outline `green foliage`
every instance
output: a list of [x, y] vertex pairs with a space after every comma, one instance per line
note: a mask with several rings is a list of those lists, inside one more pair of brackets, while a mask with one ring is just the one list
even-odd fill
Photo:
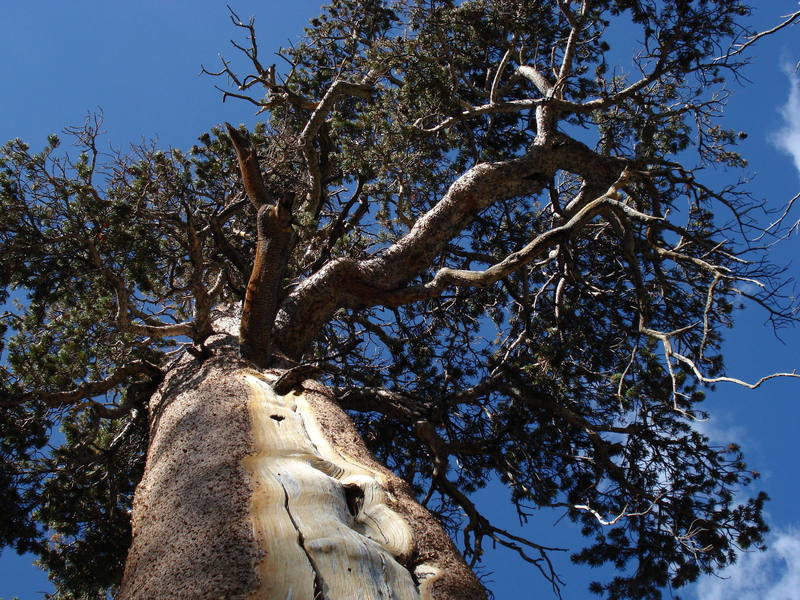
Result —
[[[130, 539], [130, 510], [135, 486], [143, 475], [144, 453], [147, 443], [147, 425], [145, 413], [141, 410], [125, 424], [114, 420], [103, 423], [91, 422], [92, 416], [88, 415], [65, 425], [65, 444], [53, 451], [42, 465], [52, 473], [43, 482], [39, 493], [48, 500], [41, 504], [36, 516], [39, 521], [47, 523], [49, 537], [46, 547], [40, 551], [40, 564], [49, 571], [65, 598], [95, 598], [98, 590], [114, 589], [121, 579]], [[125, 436], [117, 437], [123, 430]], [[93, 436], [93, 443], [86, 443]]]

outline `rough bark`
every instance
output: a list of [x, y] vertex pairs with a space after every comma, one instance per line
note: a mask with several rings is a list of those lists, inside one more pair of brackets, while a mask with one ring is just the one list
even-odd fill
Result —
[[120, 596], [127, 600], [163, 598], [255, 598], [267, 600], [310, 599], [342, 600], [383, 598], [444, 600], [485, 598], [485, 593], [435, 518], [416, 502], [408, 486], [372, 458], [349, 419], [324, 387], [310, 380], [283, 397], [275, 393], [271, 384], [280, 376], [280, 371], [259, 372], [240, 359], [234, 335], [224, 334], [210, 339], [211, 357], [201, 364], [187, 356], [172, 368], [150, 406], [151, 439], [145, 474], [136, 494], [133, 515], [133, 537]]
[[293, 198], [289, 195], [278, 198], [267, 189], [259, 167], [257, 153], [248, 136], [226, 123], [226, 128], [236, 153], [243, 184], [247, 195], [257, 214], [257, 244], [252, 268], [246, 289], [239, 330], [241, 355], [262, 368], [268, 366], [271, 357], [272, 337], [266, 334], [272, 327], [282, 294], [282, 283], [295, 237], [291, 224]]

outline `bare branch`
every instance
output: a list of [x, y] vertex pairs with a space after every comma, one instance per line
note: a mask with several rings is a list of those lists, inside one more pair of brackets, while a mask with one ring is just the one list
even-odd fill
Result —
[[502, 74], [510, 58], [513, 48], [513, 44], [516, 38], [516, 35], [512, 39], [511, 44], [504, 54], [496, 71], [492, 83], [489, 96], [490, 104], [496, 103], [497, 91]]
[[788, 372], [773, 373], [762, 377], [752, 384], [739, 379], [730, 377], [705, 377], [696, 365], [694, 361], [674, 351], [669, 354], [688, 366], [689, 366], [697, 379], [707, 384], [727, 382], [751, 389], [759, 388], [766, 381], [779, 377], [800, 378], [800, 374], [795, 372], [787, 373]]
[[730, 51], [726, 54], [714, 59], [714, 62], [721, 62], [741, 53], [762, 38], [773, 34], [800, 19], [800, 11], [797, 11], [786, 16], [784, 21], [771, 29], [760, 32], [749, 37], [746, 42], [738, 45], [735, 49]]
[[322, 99], [317, 105], [300, 134], [298, 142], [302, 149], [309, 175], [309, 190], [303, 212], [313, 218], [322, 199], [321, 173], [318, 153], [314, 145], [317, 136], [326, 118], [333, 109], [336, 102], [344, 96], [354, 96], [368, 99], [372, 88], [371, 84], [377, 76], [377, 73], [372, 73], [361, 83], [354, 83], [341, 80], [334, 81], [329, 87]]
[[628, 510], [627, 506], [616, 516], [608, 520], [602, 517], [600, 513], [588, 505], [573, 505], [574, 509], [585, 511], [591, 513], [602, 526], [611, 526], [623, 519], [632, 517], [643, 516], [647, 514], [658, 507], [658, 501], [664, 495], [662, 494], [657, 497], [655, 501], [651, 503], [649, 507], [641, 511], [632, 512]]
[[540, 93], [545, 97], [551, 97], [554, 91], [554, 87], [539, 70], [532, 66], [528, 65], [520, 65], [517, 69], [518, 73], [533, 83]]
[[[550, 229], [536, 238], [523, 248], [509, 255], [502, 261], [482, 271], [458, 270], [445, 267], [439, 269], [432, 281], [420, 287], [401, 290], [397, 292], [396, 301], [400, 303], [406, 303], [412, 298], [419, 300], [436, 296], [445, 288], [452, 285], [464, 285], [484, 287], [492, 285], [509, 274], [539, 258], [547, 251], [585, 225], [601, 212], [603, 207], [609, 204], [609, 200], [616, 198], [619, 187], [623, 186], [630, 174], [626, 170], [605, 194], [586, 205], [564, 224]], [[389, 304], [394, 304], [390, 294], [387, 298]]]

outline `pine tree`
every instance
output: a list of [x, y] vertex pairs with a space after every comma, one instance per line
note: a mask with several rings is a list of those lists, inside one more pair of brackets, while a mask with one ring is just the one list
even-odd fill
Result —
[[[591, 588], [608, 599], [658, 599], [666, 586], [680, 587], [735, 560], [737, 551], [763, 543], [765, 494], [737, 504], [733, 494], [753, 478], [738, 447], [715, 448], [696, 428], [706, 387], [726, 379], [720, 333], [733, 322], [735, 297], [745, 296], [765, 309], [776, 326], [795, 320], [795, 306], [758, 236], [782, 236], [782, 221], [766, 230], [753, 211], [760, 206], [740, 184], [714, 190], [704, 179], [704, 167], [746, 165], [736, 150], [737, 132], [721, 127], [725, 82], [738, 74], [759, 35], [746, 26], [750, 8], [738, 0], [547, 0], [334, 0], [310, 25], [301, 44], [278, 51], [282, 64], [265, 64], [253, 24], [231, 14], [250, 71], [240, 74], [224, 60], [217, 74], [233, 85], [222, 98], [250, 101], [265, 119], [253, 132], [227, 124], [202, 135], [191, 149], [165, 151], [146, 143], [112, 156], [101, 153], [97, 118], [65, 131], [81, 151], [64, 152], [56, 135], [39, 152], [14, 139], [0, 149], [0, 300], [26, 295], [0, 317], [5, 362], [0, 369], [0, 545], [37, 553], [66, 600], [117, 591], [122, 598], [359, 598], [483, 598], [487, 592], [473, 572], [487, 542], [510, 547], [560, 589], [549, 547], [494, 526], [470, 495], [496, 478], [506, 486], [521, 517], [538, 507], [556, 507], [581, 526], [587, 545], [571, 557], [577, 564], [617, 566], [620, 574]], [[622, 69], [612, 25], [637, 41], [633, 71]], [[773, 31], [800, 20], [798, 11]]]

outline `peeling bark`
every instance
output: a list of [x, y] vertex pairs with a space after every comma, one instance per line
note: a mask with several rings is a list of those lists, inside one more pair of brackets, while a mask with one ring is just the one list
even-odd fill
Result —
[[187, 356], [171, 370], [150, 406], [151, 439], [146, 470], [134, 501], [133, 538], [120, 594], [126, 600], [161, 598], [246, 598], [262, 600], [342, 600], [361, 599], [432, 600], [483, 599], [486, 594], [436, 519], [415, 501], [408, 485], [372, 459], [351, 422], [324, 387], [310, 380], [288, 395], [275, 394], [273, 384], [282, 372], [252, 370], [238, 356], [234, 335], [213, 336], [208, 346], [215, 354], [201, 365]]

